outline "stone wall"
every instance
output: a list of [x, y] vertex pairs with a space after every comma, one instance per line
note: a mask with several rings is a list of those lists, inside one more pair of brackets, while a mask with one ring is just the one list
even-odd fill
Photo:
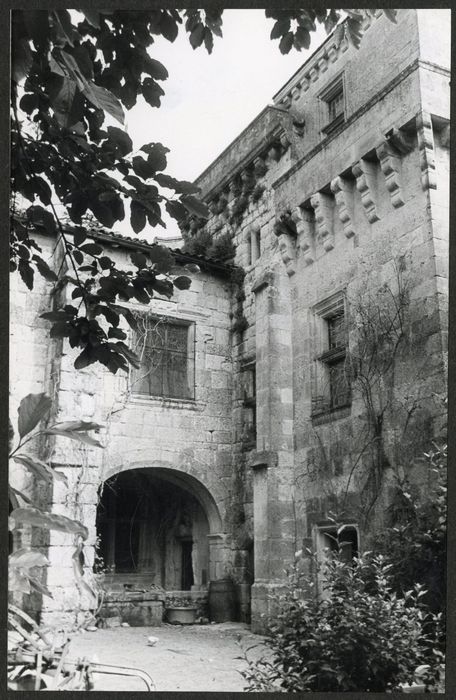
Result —
[[[192, 401], [135, 396], [129, 376], [114, 376], [96, 366], [74, 372], [75, 353], [64, 343], [46, 344], [46, 321], [27, 329], [50, 303], [50, 288], [40, 282], [26, 313], [20, 304], [13, 308], [13, 346], [19, 357], [13, 409], [21, 392], [47, 390], [55, 399], [55, 418], [99, 421], [104, 450], [78, 447], [56, 437], [51, 459], [68, 477], [70, 489], [58, 484], [50, 498], [56, 512], [80, 518], [90, 529], [85, 562], [88, 581], [94, 556], [99, 486], [114, 475], [133, 469], [145, 470], [188, 492], [200, 502], [209, 525], [209, 581], [231, 575], [243, 597], [243, 618], [248, 620], [246, 588], [252, 584], [252, 629], [262, 631], [273, 606], [271, 594], [280, 589], [286, 568], [303, 545], [316, 546], [316, 530], [334, 512], [358, 526], [361, 549], [377, 531], [390, 498], [394, 471], [406, 466], [416, 487], [425, 489], [431, 476], [415, 461], [432, 438], [441, 434], [446, 419], [440, 398], [446, 391], [447, 288], [448, 282], [449, 77], [446, 11], [401, 9], [394, 25], [380, 12], [367, 23], [359, 51], [331, 36], [275, 97], [275, 106], [266, 108], [197, 180], [211, 212], [208, 222], [193, 216], [181, 225], [184, 240], [190, 241], [204, 234], [215, 240], [228, 239], [235, 245], [232, 272], [207, 269], [192, 277], [192, 286], [170, 299], [153, 299], [149, 311], [156, 316], [174, 318], [194, 325], [195, 395]], [[365, 323], [380, 330], [391, 313], [399, 343], [377, 342], [393, 360], [373, 388], [375, 411], [368, 409], [366, 395], [353, 368]], [[49, 583], [56, 601], [44, 604], [44, 615], [74, 616], [81, 602], [73, 586], [71, 537], [53, 532], [49, 545]], [[345, 355], [351, 383], [350, 400], [339, 406], [331, 402], [328, 363], [328, 322], [343, 310], [346, 327]], [[328, 99], [337, 80], [343, 87], [343, 113], [328, 127]], [[122, 246], [109, 250], [122, 266], [129, 266], [128, 249]], [[365, 475], [375, 477], [375, 500], [365, 486]], [[22, 346], [23, 331], [30, 340], [30, 349]], [[400, 299], [400, 325], [393, 309]]]
[[[240, 532], [254, 537], [255, 563], [252, 610], [254, 628], [262, 629], [271, 596], [297, 548], [314, 543], [315, 526], [336, 511], [357, 522], [368, 509], [370, 514], [359, 529], [362, 546], [382, 522], [367, 506], [368, 497], [358, 472], [370, 471], [365, 452], [366, 399], [353, 382], [350, 406], [317, 416], [313, 407], [325, 367], [316, 358], [324, 351], [325, 321], [319, 310], [333, 294], [343, 296], [347, 318], [348, 348], [355, 349], [359, 332], [354, 311], [358, 303], [387, 312], [405, 285], [404, 324], [389, 398], [377, 397], [388, 409], [382, 429], [382, 475], [376, 496], [378, 514], [387, 506], [393, 471], [406, 455], [415, 482], [425, 488], [429, 475], [414, 466], [414, 460], [441, 430], [444, 420], [441, 396], [445, 394], [446, 282], [448, 251], [448, 180], [449, 60], [445, 11], [400, 10], [395, 25], [380, 12], [366, 23], [359, 51], [331, 36], [273, 99], [288, 116], [276, 114], [276, 129], [257, 130], [264, 113], [198, 179], [213, 214], [207, 223], [193, 220], [182, 229], [190, 237], [203, 227], [216, 236], [231, 235], [236, 250], [235, 261], [246, 273], [234, 313], [246, 320], [233, 337], [233, 394], [234, 450], [242, 508], [237, 504]], [[254, 358], [256, 365], [256, 445], [241, 437], [248, 412], [243, 401], [243, 366]], [[337, 80], [343, 84], [344, 114], [329, 129], [327, 96]], [[442, 36], [441, 47], [433, 50], [429, 37]]]

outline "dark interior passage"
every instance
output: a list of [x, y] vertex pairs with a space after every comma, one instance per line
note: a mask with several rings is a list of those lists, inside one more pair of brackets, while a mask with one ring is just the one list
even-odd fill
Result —
[[189, 590], [194, 585], [200, 586], [206, 582], [209, 562], [208, 536], [209, 528], [207, 518], [199, 501], [189, 492], [177, 485], [155, 475], [152, 469], [137, 469], [120, 473], [104, 483], [97, 512], [98, 554], [102, 561], [103, 568], [111, 575], [131, 579], [132, 583], [139, 578], [145, 583], [155, 584], [170, 590]]

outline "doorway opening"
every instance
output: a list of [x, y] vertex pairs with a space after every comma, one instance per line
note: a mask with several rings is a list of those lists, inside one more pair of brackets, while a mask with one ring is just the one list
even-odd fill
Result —
[[178, 484], [166, 477], [165, 470], [161, 470], [158, 476], [154, 469], [142, 468], [121, 472], [105, 482], [102, 489], [97, 511], [98, 557], [109, 581], [135, 585], [155, 585], [168, 590], [191, 590], [193, 586], [200, 587], [206, 585], [209, 562], [209, 524], [205, 510], [196, 496], [184, 487], [184, 480]]

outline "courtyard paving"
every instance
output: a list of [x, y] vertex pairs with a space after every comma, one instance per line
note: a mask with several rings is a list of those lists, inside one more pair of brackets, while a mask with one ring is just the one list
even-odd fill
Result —
[[[261, 636], [252, 634], [247, 625], [240, 623], [222, 623], [218, 624], [184, 626], [166, 624], [159, 627], [123, 627], [80, 633], [72, 639], [69, 658], [82, 657], [102, 663], [133, 667], [145, 671], [152, 677], [157, 691], [210, 691], [243, 692], [245, 682], [239, 671], [246, 666], [242, 658], [244, 650], [254, 646], [249, 652], [249, 658], [258, 658], [266, 652]], [[146, 691], [144, 683], [136, 678], [94, 674], [95, 690], [120, 691]], [[150, 636], [158, 638], [153, 647], [147, 642]]]

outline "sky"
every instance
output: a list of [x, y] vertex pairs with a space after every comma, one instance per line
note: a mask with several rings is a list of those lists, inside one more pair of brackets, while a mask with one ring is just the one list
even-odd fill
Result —
[[[160, 36], [149, 50], [150, 55], [163, 63], [169, 72], [169, 78], [161, 83], [165, 93], [160, 108], [152, 108], [140, 97], [136, 106], [126, 114], [126, 126], [136, 149], [149, 141], [159, 141], [169, 148], [167, 173], [179, 179], [194, 180], [256, 116], [267, 104], [272, 102], [272, 97], [325, 39], [324, 31], [320, 26], [314, 36], [309, 50], [298, 52], [293, 50], [285, 56], [280, 53], [277, 41], [272, 41], [269, 37], [274, 21], [265, 17], [264, 10], [225, 10], [223, 24], [223, 39], [215, 37], [213, 53], [209, 56], [203, 47], [193, 50], [188, 40], [188, 35], [183, 30], [172, 44]], [[167, 229], [146, 227], [139, 237], [151, 240], [155, 235], [164, 236], [179, 235], [178, 226], [172, 219], [166, 219]], [[132, 234], [127, 217], [115, 227], [118, 232], [128, 235]]]

